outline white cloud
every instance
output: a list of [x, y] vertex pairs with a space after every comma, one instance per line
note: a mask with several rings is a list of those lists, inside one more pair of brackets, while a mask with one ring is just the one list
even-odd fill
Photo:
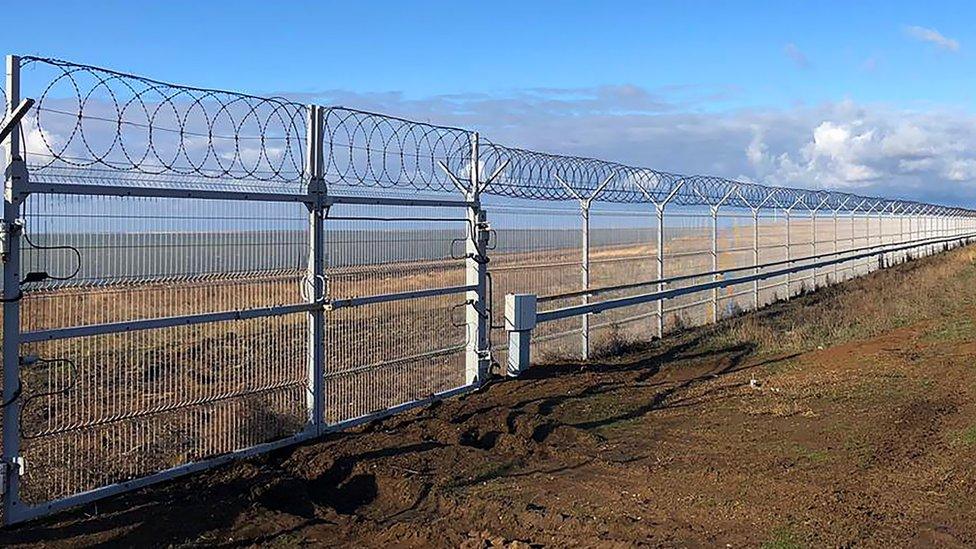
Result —
[[784, 53], [798, 68], [805, 69], [810, 68], [811, 65], [806, 55], [793, 43], [788, 43], [784, 48]]
[[905, 28], [905, 33], [912, 38], [922, 41], [930, 43], [941, 49], [954, 52], [960, 50], [960, 43], [956, 40], [947, 37], [936, 30], [919, 26], [909, 26]]

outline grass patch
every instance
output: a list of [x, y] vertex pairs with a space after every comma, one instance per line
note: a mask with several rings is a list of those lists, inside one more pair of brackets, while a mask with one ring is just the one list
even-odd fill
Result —
[[927, 342], [953, 342], [965, 340], [970, 340], [976, 332], [972, 320], [965, 318], [953, 318], [947, 320], [937, 329], [926, 333], [923, 340]]
[[763, 549], [801, 549], [805, 547], [799, 534], [796, 530], [789, 526], [782, 526], [773, 531], [770, 539], [761, 544]]
[[976, 445], [976, 425], [972, 425], [972, 426], [957, 433], [955, 437], [955, 441], [965, 446], [971, 446]]

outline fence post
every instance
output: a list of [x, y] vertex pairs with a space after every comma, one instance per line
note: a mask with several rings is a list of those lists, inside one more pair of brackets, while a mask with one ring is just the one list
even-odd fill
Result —
[[[812, 247], [813, 255], [816, 256], [818, 249], [817, 215], [818, 211], [826, 204], [829, 198], [829, 197], [821, 200], [817, 207], [813, 209], [811, 213], [812, 221]], [[818, 285], [817, 275], [819, 270], [815, 267], [813, 270], [813, 283], [812, 283], [814, 290]]]
[[[838, 231], [839, 227], [838, 222], [838, 212], [845, 207], [851, 197], [847, 196], [837, 207], [832, 210], [833, 228], [833, 242], [832, 253], [837, 254], [839, 250], [839, 246]], [[833, 272], [833, 282], [835, 283], [839, 282], [840, 263], [835, 263], [832, 268]], [[835, 255], [835, 259], [840, 257]]]
[[490, 364], [489, 347], [490, 328], [489, 307], [487, 295], [487, 240], [489, 236], [486, 216], [480, 205], [481, 178], [479, 153], [480, 149], [478, 133], [471, 133], [471, 146], [470, 177], [466, 199], [468, 203], [467, 212], [468, 237], [466, 241], [466, 284], [476, 288], [467, 292], [466, 324], [471, 340], [466, 351], [466, 384], [482, 383], [486, 380]]
[[[20, 260], [20, 237], [23, 225], [20, 215], [20, 209], [24, 198], [19, 188], [27, 182], [28, 172], [20, 151], [21, 139], [20, 125], [13, 125], [7, 144], [7, 172], [5, 176], [4, 210], [2, 234], [3, 284], [3, 404], [3, 451], [2, 456], [4, 523], [10, 523], [16, 517], [20, 502], [20, 479], [23, 463], [20, 453], [20, 374]], [[16, 56], [6, 56], [6, 91], [8, 103], [5, 107], [11, 115], [20, 101], [20, 59]]]
[[[787, 258], [788, 266], [792, 267], [792, 254], [791, 223], [791, 212], [794, 207], [801, 202], [802, 198], [798, 198], [792, 205], [785, 209], [786, 223], [786, 240]], [[786, 273], [786, 300], [790, 299], [792, 295], [791, 277], [791, 273]]]
[[[737, 186], [732, 185], [720, 201], [710, 207], [712, 227], [711, 236], [711, 270], [716, 273], [719, 269], [718, 260], [718, 213], [720, 208], [729, 198], [733, 192], [737, 190]], [[717, 323], [719, 319], [718, 312], [718, 288], [712, 288], [711, 295], [712, 322]], [[715, 273], [712, 278], [715, 282], [721, 279], [721, 275]], [[704, 200], [708, 199], [695, 189]]]
[[[324, 178], [324, 150], [322, 136], [323, 113], [320, 107], [312, 105], [308, 107], [306, 165], [308, 180], [307, 190], [310, 200], [306, 204], [309, 210], [307, 283], [310, 291], [306, 301], [324, 305], [326, 290], [324, 221], [327, 214], [327, 190]], [[307, 429], [308, 435], [316, 435], [322, 432], [325, 419], [325, 314], [324, 307], [316, 307], [308, 313], [308, 392], [307, 407], [309, 415]]]
[[[906, 216], [904, 206], [902, 206], [898, 215], [899, 221], [899, 235], [898, 240], [900, 244], [905, 242], [905, 233], [904, 224]], [[905, 262], [907, 255], [907, 251], [902, 252], [900, 262]]]
[[[589, 200], [581, 200], [580, 202], [582, 221], [582, 267], [581, 271], [582, 281], [582, 290], [588, 291], [590, 287], [589, 269], [590, 249], [590, 204]], [[583, 361], [588, 361], [590, 355], [589, 320], [590, 314], [584, 314], [582, 318], [581, 347], [581, 355]], [[589, 303], [589, 294], [585, 293], [582, 298], [584, 305]]]
[[[759, 215], [759, 210], [762, 206], [762, 203], [759, 206], [752, 208], [753, 220], [753, 255], [754, 275], [760, 274], [760, 248]], [[753, 310], [758, 310], [760, 306], [760, 288], [758, 280], [754, 280], [752, 284], [753, 288], [753, 299], [754, 305]]]
[[[754, 272], [755, 276], [759, 274], [759, 251], [760, 247], [759, 230], [759, 210], [775, 196], [775, 191], [771, 191], [764, 199], [757, 204], [753, 204], [737, 189], [737, 193], [740, 201], [746, 205], [752, 212], [753, 232], [752, 244]], [[755, 279], [752, 283], [753, 305], [753, 310], [759, 310], [759, 281]]]
[[[885, 244], [884, 209], [883, 207], [878, 209], [877, 213], [878, 215], [879, 228], [878, 243], [881, 247]], [[879, 269], [885, 269], [885, 254], [882, 252], [879, 256]]]
[[[589, 253], [590, 243], [589, 218], [591, 204], [614, 178], [615, 174], [610, 175], [600, 183], [588, 197], [584, 197], [575, 189], [557, 174], [555, 177], [560, 183], [580, 204], [582, 225], [582, 261], [581, 266], [582, 288], [584, 292], [590, 289], [589, 270]], [[587, 361], [590, 353], [589, 330], [589, 313], [583, 315], [581, 337], [581, 352], [582, 360]], [[584, 293], [582, 297], [584, 305], [589, 303], [589, 293]]]
[[[659, 281], [663, 279], [665, 270], [664, 259], [664, 210], [665, 204], [656, 204], [655, 206], [657, 225], [657, 237], [656, 256], [657, 270], [656, 274]], [[664, 323], [663, 316], [663, 300], [656, 300], [656, 329], [658, 338], [663, 338]], [[658, 281], [657, 288], [658, 292], [664, 291], [665, 287], [664, 283]]]

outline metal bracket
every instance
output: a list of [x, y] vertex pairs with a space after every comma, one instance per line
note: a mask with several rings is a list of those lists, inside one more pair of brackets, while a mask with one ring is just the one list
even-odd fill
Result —
[[25, 226], [25, 222], [23, 218], [18, 218], [8, 227], [6, 223], [0, 220], [0, 257], [5, 262], [7, 258], [8, 240], [9, 236], [22, 234]]
[[8, 484], [8, 476], [12, 474], [19, 476], [26, 474], [26, 461], [23, 456], [19, 456], [12, 459], [10, 463], [6, 463], [0, 464], [0, 496], [4, 496], [6, 495], [5, 491]]

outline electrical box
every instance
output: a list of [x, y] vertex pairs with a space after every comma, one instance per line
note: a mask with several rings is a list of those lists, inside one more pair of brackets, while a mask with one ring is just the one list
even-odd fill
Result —
[[534, 329], [536, 322], [536, 315], [537, 299], [535, 294], [507, 294], [505, 301], [505, 322], [507, 331], [526, 331]]

